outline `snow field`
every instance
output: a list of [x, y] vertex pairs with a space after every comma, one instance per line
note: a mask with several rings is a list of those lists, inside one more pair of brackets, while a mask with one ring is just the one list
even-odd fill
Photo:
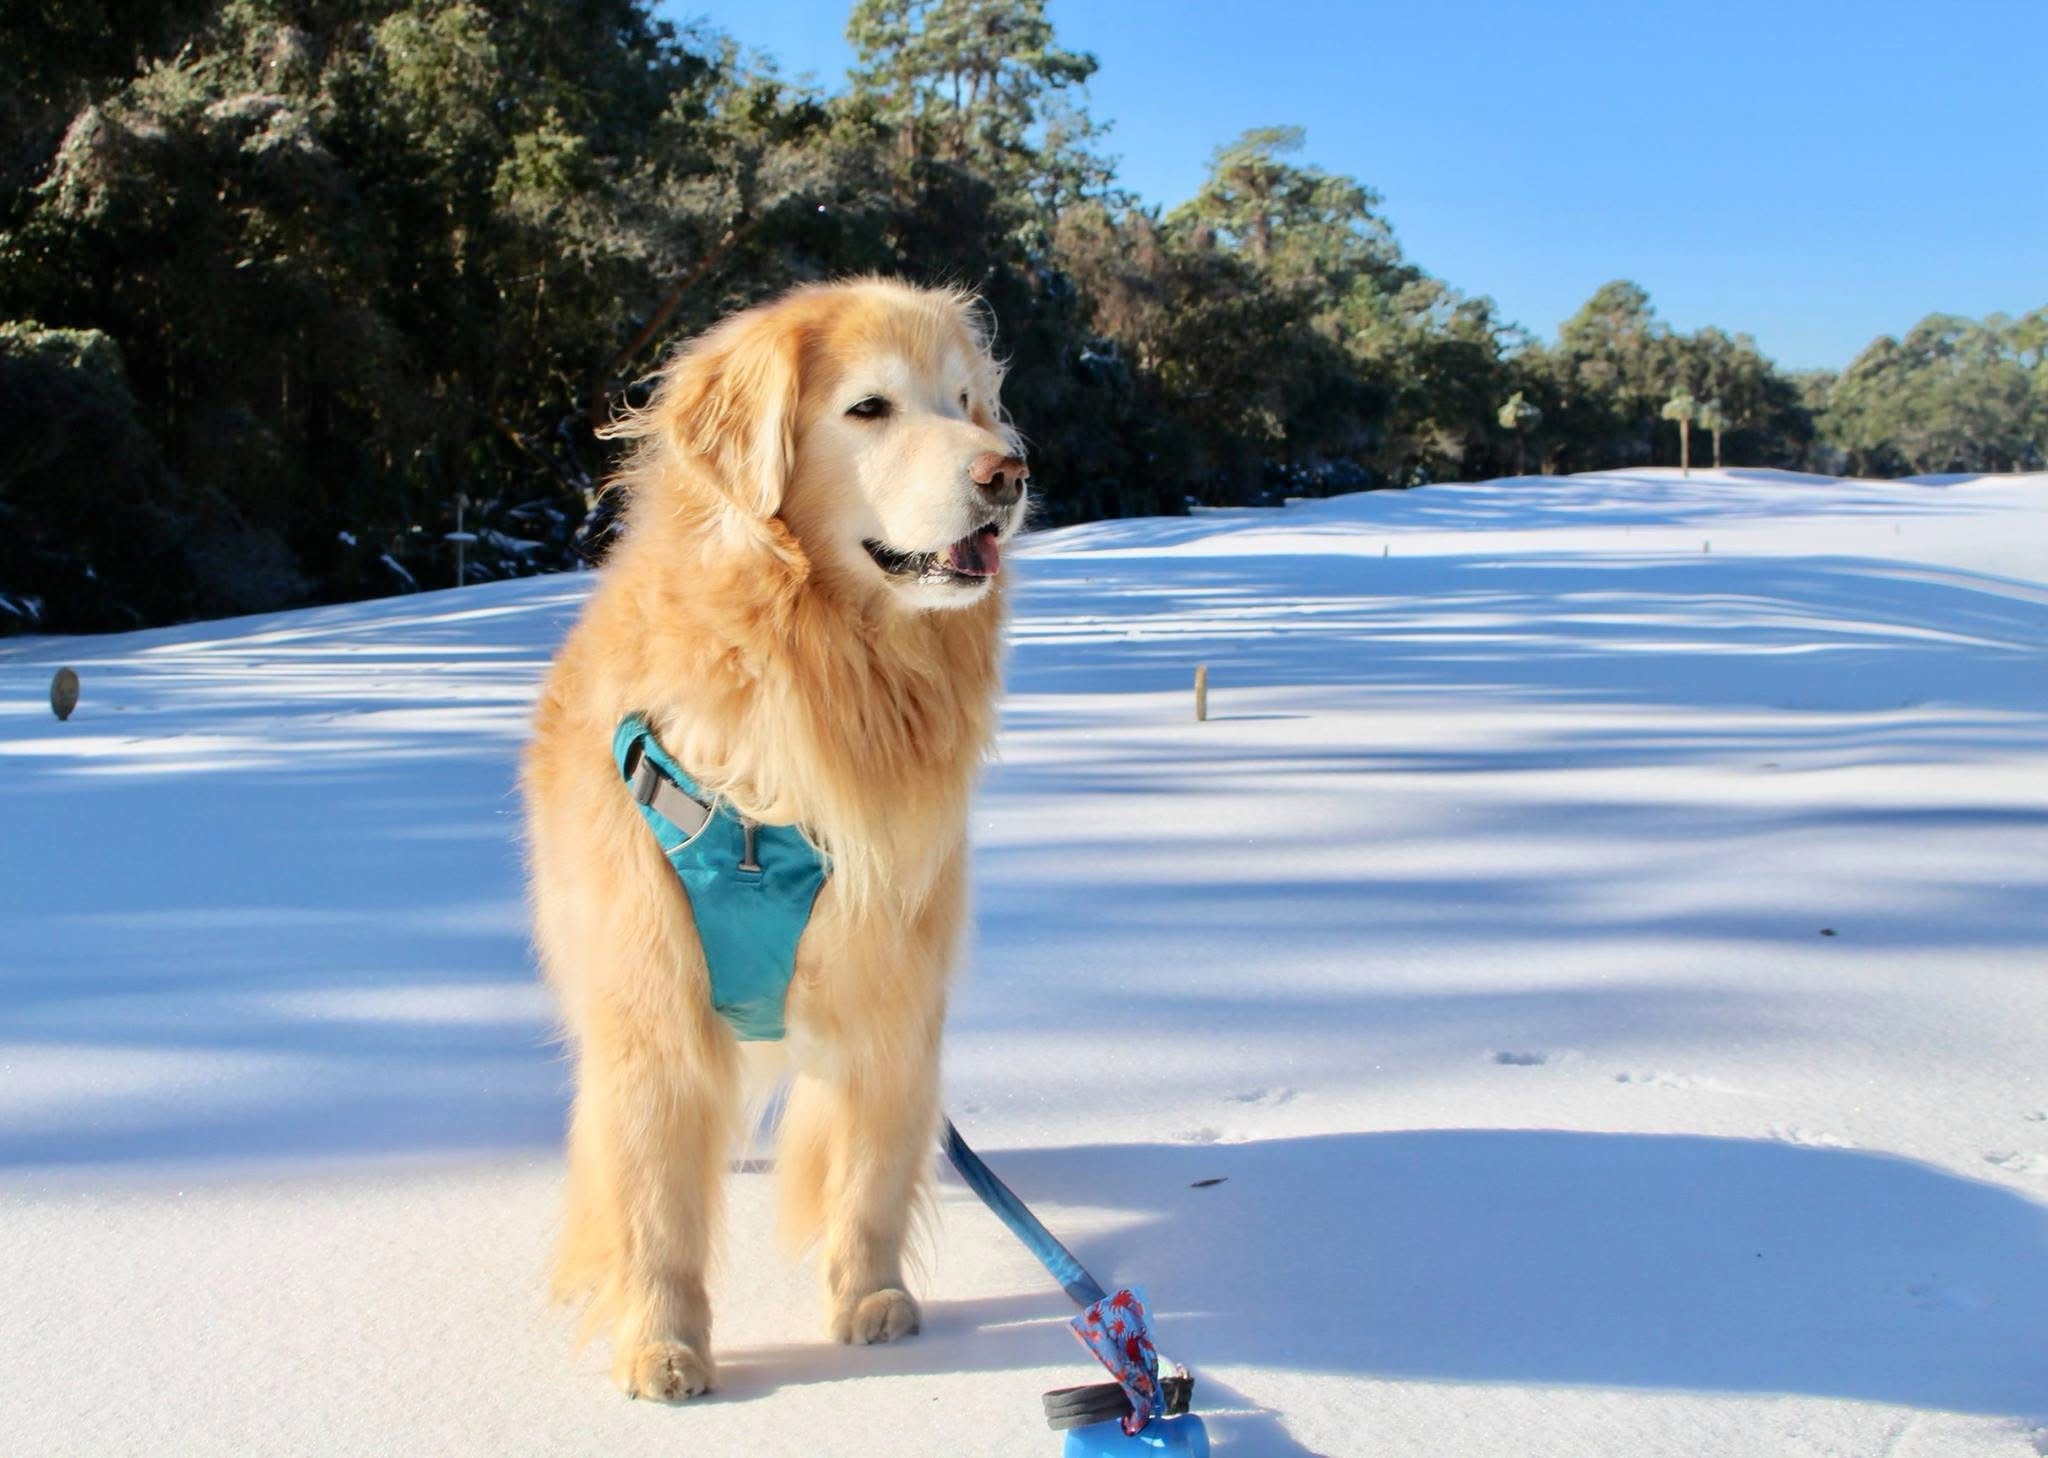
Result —
[[[1485, 483], [1047, 532], [1023, 548], [1002, 752], [976, 813], [978, 937], [948, 1042], [948, 1106], [978, 1147], [1105, 1280], [1142, 1282], [1227, 1454], [2041, 1455], [2048, 1445], [2048, 587], [2048, 477], [1884, 484], [1761, 472], [1656, 472]], [[531, 690], [588, 582], [558, 578], [99, 639], [0, 642], [0, 1310], [14, 1339], [0, 1373], [1, 1448], [26, 1453], [1053, 1454], [1037, 1393], [1091, 1377], [1058, 1290], [950, 1177], [927, 1257], [925, 1334], [897, 1348], [846, 1351], [821, 1340], [811, 1275], [772, 1254], [768, 1176], [736, 1173], [719, 1299], [720, 1394], [676, 1410], [622, 1401], [541, 1296], [565, 1079], [526, 952], [511, 778]], [[60, 726], [44, 700], [56, 664], [80, 670], [81, 708]], [[1211, 667], [1210, 722], [1191, 722], [1194, 664]]]

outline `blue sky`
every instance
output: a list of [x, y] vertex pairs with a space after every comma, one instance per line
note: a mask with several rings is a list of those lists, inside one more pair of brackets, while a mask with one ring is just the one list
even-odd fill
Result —
[[[1340, 4], [1325, 0], [1051, 0], [1061, 42], [1095, 53], [1102, 66], [1089, 88], [1090, 112], [1115, 124], [1108, 140], [1124, 182], [1149, 202], [1176, 205], [1196, 189], [1212, 148], [1250, 126], [1293, 123], [1307, 128], [1306, 160], [1374, 186], [1409, 256], [1464, 291], [1492, 295], [1508, 317], [1547, 338], [1606, 279], [1634, 278], [1672, 325], [1748, 330], [1785, 367], [1841, 366], [1876, 335], [1901, 332], [1928, 312], [2019, 313], [2048, 303], [2048, 129], [2042, 124], [2048, 0], [1925, 0], [1921, 4], [1732, 0], [1711, 4], [1434, 0], [1428, 4]], [[852, 56], [842, 36], [849, 0], [665, 4], [669, 18], [701, 18], [837, 90]]]

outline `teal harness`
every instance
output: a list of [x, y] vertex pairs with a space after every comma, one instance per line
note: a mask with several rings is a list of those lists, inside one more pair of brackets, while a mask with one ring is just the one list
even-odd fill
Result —
[[763, 825], [742, 816], [727, 802], [706, 793], [661, 746], [645, 716], [635, 713], [618, 725], [613, 746], [616, 765], [688, 898], [709, 971], [713, 1007], [741, 1041], [779, 1041], [785, 1036], [785, 1002], [794, 973], [797, 947], [829, 869], [827, 858], [794, 826]]

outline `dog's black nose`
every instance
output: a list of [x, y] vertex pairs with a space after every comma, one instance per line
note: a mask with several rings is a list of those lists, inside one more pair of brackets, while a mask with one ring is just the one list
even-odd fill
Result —
[[977, 455], [970, 464], [970, 476], [984, 498], [992, 504], [1005, 507], [1015, 504], [1022, 497], [1024, 480], [1028, 475], [1028, 467], [1020, 457], [989, 451]]

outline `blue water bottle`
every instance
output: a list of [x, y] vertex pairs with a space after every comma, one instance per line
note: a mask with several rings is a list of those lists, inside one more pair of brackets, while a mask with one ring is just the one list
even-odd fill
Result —
[[1067, 1430], [1062, 1458], [1209, 1458], [1211, 1451], [1208, 1435], [1200, 1418], [1192, 1413], [1153, 1419], [1136, 1435], [1127, 1435], [1116, 1419]]

